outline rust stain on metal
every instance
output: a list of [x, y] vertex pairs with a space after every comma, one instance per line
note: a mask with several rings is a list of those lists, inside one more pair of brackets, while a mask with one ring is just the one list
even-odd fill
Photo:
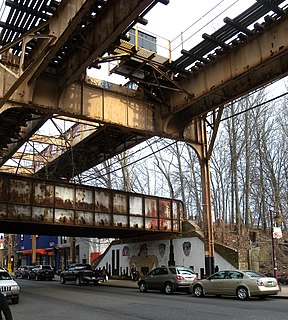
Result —
[[94, 205], [92, 195], [92, 191], [83, 189], [80, 189], [76, 190], [76, 195], [75, 206], [77, 210], [89, 211], [93, 211], [94, 207]]
[[3, 202], [7, 201], [8, 194], [7, 193], [8, 189], [7, 184], [7, 180], [0, 180], [0, 201], [4, 201]]
[[40, 183], [42, 184], [35, 184], [34, 189], [35, 187], [34, 194], [34, 203], [38, 205], [52, 207], [54, 203], [54, 186], [50, 184]]
[[16, 180], [12, 180], [10, 181], [9, 190], [9, 201], [14, 203], [21, 204], [26, 204], [30, 203], [31, 189], [31, 184], [27, 183], [26, 181]]
[[64, 199], [66, 200], [61, 199], [63, 198], [55, 197], [55, 206], [61, 208], [68, 209], [72, 209], [74, 204], [73, 203], [70, 199]]

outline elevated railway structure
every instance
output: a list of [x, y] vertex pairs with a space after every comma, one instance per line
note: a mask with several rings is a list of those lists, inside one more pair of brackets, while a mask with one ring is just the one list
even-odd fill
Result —
[[11, 230], [11, 224], [15, 233], [34, 234], [35, 230], [40, 234], [61, 235], [96, 236], [102, 238], [108, 237], [113, 238], [126, 238], [168, 233], [181, 233], [181, 222], [183, 214], [183, 202], [176, 200], [156, 197], [108, 189], [97, 188], [58, 181], [44, 180], [17, 175], [1, 174], [0, 179], [0, 211], [1, 231], [3, 232]]
[[[122, 0], [34, 1], [28, 3], [24, 0], [7, 0], [5, 5], [11, 8], [5, 22], [1, 22], [0, 47], [0, 170], [12, 173], [19, 173], [47, 179], [70, 179], [91, 167], [153, 136], [160, 136], [184, 141], [193, 147], [199, 157], [201, 167], [205, 234], [205, 258], [207, 275], [213, 270], [214, 248], [209, 169], [209, 163], [224, 104], [268, 83], [285, 76], [288, 70], [287, 0], [258, 0], [235, 18], [228, 17], [224, 19], [225, 25], [211, 35], [203, 34], [203, 41], [189, 50], [183, 49], [181, 57], [174, 61], [169, 57], [163, 57], [128, 41], [126, 34], [137, 22], [145, 23], [145, 14], [160, 2], [167, 5], [170, 1], [142, 0], [126, 1]], [[77, 119], [80, 124], [78, 135], [64, 136], [68, 152], [31, 155], [18, 149], [30, 140], [42, 142], [48, 139], [35, 134], [45, 121], [55, 117], [65, 117]], [[104, 86], [86, 76], [85, 71], [88, 67], [98, 67], [102, 63], [114, 60], [120, 62], [112, 71], [128, 78], [137, 85], [137, 90], [115, 85]], [[206, 127], [209, 120], [208, 114], [212, 114], [212, 120], [209, 124], [213, 131], [212, 139], [208, 141]], [[85, 123], [92, 126], [91, 134], [83, 134], [81, 127]], [[13, 167], [7, 164], [9, 159], [14, 159], [18, 165]], [[73, 162], [67, 165], [67, 160], [74, 149]], [[59, 135], [58, 144], [64, 137]]]

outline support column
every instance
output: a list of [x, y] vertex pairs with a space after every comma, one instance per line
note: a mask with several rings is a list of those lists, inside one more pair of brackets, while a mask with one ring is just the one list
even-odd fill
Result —
[[185, 128], [184, 134], [185, 142], [194, 149], [198, 156], [200, 164], [201, 172], [202, 199], [203, 215], [204, 242], [205, 260], [205, 274], [208, 276], [214, 273], [214, 233], [213, 229], [212, 206], [210, 172], [210, 160], [220, 121], [223, 110], [223, 108], [219, 108], [217, 115], [215, 110], [210, 125], [212, 129], [212, 134], [209, 143], [207, 137], [207, 127], [208, 119], [205, 115], [193, 120], [191, 124]]
[[214, 271], [214, 237], [212, 215], [212, 202], [211, 197], [210, 174], [210, 161], [206, 159], [202, 159], [204, 160], [200, 160], [201, 172], [202, 197], [203, 216], [204, 234], [204, 240], [205, 262], [205, 270], [206, 276], [211, 275]]
[[31, 250], [32, 248], [32, 259], [31, 261], [34, 266], [36, 263], [36, 251], [37, 247], [36, 242], [37, 236], [35, 235], [31, 235], [32, 239]]
[[70, 237], [70, 262], [71, 264], [76, 262], [76, 241], [75, 237]]
[[174, 252], [173, 239], [170, 239], [170, 245], [169, 258], [168, 265], [171, 266], [175, 266]]

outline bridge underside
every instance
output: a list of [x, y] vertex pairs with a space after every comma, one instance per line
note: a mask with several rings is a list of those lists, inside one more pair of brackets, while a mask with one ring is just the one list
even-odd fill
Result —
[[172, 232], [155, 232], [147, 231], [139, 229], [131, 229], [121, 228], [123, 229], [116, 228], [114, 229], [110, 227], [105, 228], [103, 227], [78, 227], [58, 225], [42, 225], [30, 223], [23, 223], [16, 221], [1, 221], [1, 233], [13, 234], [50, 235], [58, 236], [81, 237], [104, 238], [117, 238], [121, 239], [132, 238], [136, 238], [143, 237], [151, 239], [157, 239], [162, 236], [168, 237], [169, 235], [173, 237], [176, 234]]
[[[104, 89], [98, 80], [83, 76], [82, 81], [75, 82], [62, 90], [55, 75], [44, 72], [30, 85], [23, 81], [4, 104], [0, 116], [0, 158], [0, 166], [12, 157], [19, 147], [30, 138], [46, 119], [64, 115], [92, 122], [103, 127], [77, 145], [69, 145], [66, 149], [67, 154], [58, 157], [46, 158], [47, 168], [39, 170], [39, 176], [51, 178], [70, 178], [129, 148], [153, 136], [160, 136], [182, 140], [188, 139], [184, 135], [185, 127], [189, 126], [194, 119], [198, 118], [238, 97], [270, 82], [286, 75], [288, 71], [288, 40], [287, 36], [288, 22], [288, 14], [283, 9], [280, 14], [257, 25], [244, 36], [240, 34], [231, 43], [219, 41], [220, 48], [216, 49], [217, 54], [207, 53], [208, 46], [209, 40], [184, 53], [183, 58], [170, 64], [166, 61], [161, 67], [153, 60], [145, 61], [142, 48], [138, 53], [133, 45], [129, 45], [128, 53], [133, 64], [132, 72], [127, 57], [120, 65], [118, 72], [123, 74], [123, 66], [128, 66], [129, 73], [124, 74], [140, 85], [136, 91], [109, 83]], [[0, 97], [4, 97], [13, 83], [18, 81], [16, 76], [9, 69], [9, 64], [0, 64], [0, 77], [2, 85], [0, 89]], [[153, 82], [151, 74], [158, 75], [158, 95], [148, 85]], [[133, 69], [139, 73], [150, 74], [149, 78], [138, 79], [134, 74]], [[36, 174], [35, 165], [22, 173]], [[163, 74], [175, 74], [174, 80], [168, 80]], [[21, 168], [15, 167], [13, 171], [10, 167], [8, 172], [21, 173]], [[127, 48], [125, 41], [121, 40], [117, 48]], [[76, 150], [73, 156], [74, 164], [67, 165], [67, 161], [72, 158], [72, 150]], [[197, 57], [202, 61], [200, 64], [194, 61]], [[266, 12], [260, 5], [260, 13]], [[247, 20], [241, 16], [241, 23]], [[236, 25], [233, 35], [238, 30]], [[3, 166], [2, 171], [7, 170]], [[200, 52], [203, 56], [199, 58]]]

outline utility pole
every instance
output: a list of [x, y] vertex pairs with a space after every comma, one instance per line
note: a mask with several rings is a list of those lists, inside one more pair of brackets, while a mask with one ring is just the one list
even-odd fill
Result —
[[34, 266], [36, 263], [36, 252], [37, 248], [36, 243], [37, 236], [35, 235], [30, 236], [32, 237], [32, 247], [31, 245], [32, 251], [32, 261], [31, 261]]
[[12, 234], [8, 234], [8, 244], [7, 265], [8, 272], [11, 273], [12, 271], [11, 261], [12, 257]]

